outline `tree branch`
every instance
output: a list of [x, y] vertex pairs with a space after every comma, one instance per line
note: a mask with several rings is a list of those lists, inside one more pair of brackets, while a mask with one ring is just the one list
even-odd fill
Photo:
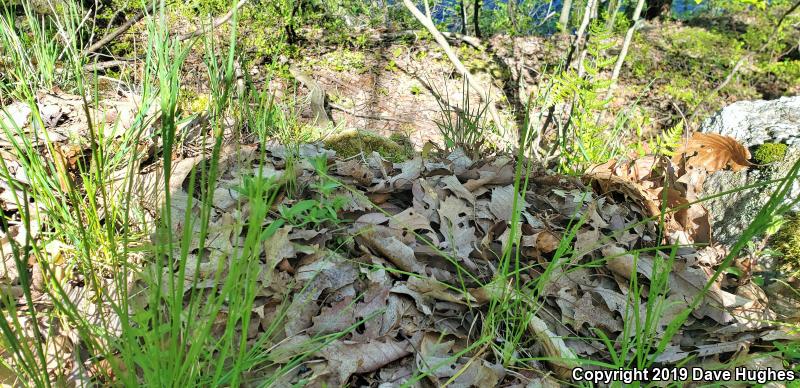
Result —
[[412, 14], [428, 31], [446, 54], [458, 72], [468, 81], [470, 85], [479, 95], [483, 102], [487, 103], [490, 116], [500, 133], [506, 134], [506, 129], [489, 92], [483, 86], [479, 80], [473, 76], [460, 60], [451, 47], [444, 36], [435, 26], [432, 21], [424, 16], [410, 0], [403, 0], [404, 5]]
[[204, 34], [219, 27], [221, 25], [228, 22], [232, 17], [236, 11], [237, 11], [249, 1], [247, 0], [240, 0], [235, 6], [234, 8], [224, 15], [215, 19], [209, 28], [202, 27], [192, 32], [178, 35], [177, 39], [181, 41], [187, 40]]
[[128, 30], [139, 21], [143, 19], [145, 15], [154, 12], [155, 8], [158, 3], [154, 2], [149, 8], [141, 10], [113, 31], [102, 38], [87, 48], [83, 52], [84, 55], [95, 52], [102, 48]]

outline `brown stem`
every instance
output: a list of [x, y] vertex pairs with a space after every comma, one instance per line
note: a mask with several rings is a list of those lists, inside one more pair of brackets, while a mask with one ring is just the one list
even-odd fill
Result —
[[209, 28], [201, 27], [192, 32], [185, 34], [178, 35], [177, 39], [181, 41], [190, 39], [199, 36], [217, 28], [221, 25], [228, 22], [232, 17], [236, 11], [237, 11], [249, 1], [247, 0], [240, 0], [235, 6], [234, 8], [224, 15], [214, 20]]
[[460, 60], [442, 34], [436, 27], [431, 20], [425, 17], [417, 8], [411, 0], [403, 0], [403, 4], [412, 14], [429, 32], [448, 57], [455, 68], [469, 83], [470, 87], [474, 88], [484, 102], [488, 104], [488, 109], [490, 117], [500, 133], [506, 135], [505, 127], [488, 90], [484, 88], [479, 80], [472, 75]]
[[139, 21], [143, 19], [145, 15], [154, 12], [157, 3], [153, 1], [153, 4], [148, 8], [140, 11], [133, 16], [113, 31], [102, 38], [87, 48], [83, 52], [84, 55], [95, 52], [102, 48], [128, 30]]

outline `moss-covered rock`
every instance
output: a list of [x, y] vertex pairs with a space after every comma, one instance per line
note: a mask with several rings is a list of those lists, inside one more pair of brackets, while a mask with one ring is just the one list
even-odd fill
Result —
[[770, 164], [782, 161], [785, 158], [788, 146], [786, 144], [778, 143], [765, 143], [759, 146], [758, 146], [753, 155], [755, 161], [759, 164]]
[[405, 154], [408, 158], [412, 158], [415, 153], [415, 148], [408, 135], [401, 133], [394, 133], [388, 137], [393, 141], [402, 147], [403, 147]]
[[413, 147], [409, 150], [408, 146], [399, 144], [394, 140], [371, 132], [359, 130], [346, 130], [325, 140], [324, 142], [327, 148], [336, 151], [338, 156], [346, 158], [362, 153], [368, 155], [375, 151], [388, 160], [395, 162], [399, 162], [413, 158]]
[[800, 272], [800, 214], [795, 214], [788, 217], [787, 221], [774, 236], [773, 235], [770, 241], [773, 247], [781, 254], [784, 265], [788, 270]]

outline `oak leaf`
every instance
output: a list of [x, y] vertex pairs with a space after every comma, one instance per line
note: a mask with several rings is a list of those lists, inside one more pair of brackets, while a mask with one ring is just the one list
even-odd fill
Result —
[[749, 160], [751, 156], [747, 148], [746, 148], [734, 138], [722, 135], [710, 133], [707, 134], [695, 132], [687, 145], [682, 146], [678, 151], [673, 161], [677, 163], [684, 154], [687, 166], [702, 167], [710, 173], [726, 168], [726, 166], [730, 166], [733, 171], [739, 171], [753, 165]]

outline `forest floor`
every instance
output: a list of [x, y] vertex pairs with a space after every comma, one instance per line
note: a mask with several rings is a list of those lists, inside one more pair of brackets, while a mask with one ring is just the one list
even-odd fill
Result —
[[[284, 57], [282, 65], [299, 69], [317, 82], [326, 92], [326, 110], [338, 128], [364, 129], [388, 136], [397, 133], [409, 136], [415, 146], [422, 147], [428, 139], [441, 144], [441, 134], [436, 122], [441, 120], [442, 104], [458, 105], [463, 102], [465, 86], [442, 49], [423, 31], [388, 32], [373, 30], [364, 32], [358, 48], [347, 44], [328, 44], [311, 32], [292, 59]], [[638, 32], [622, 70], [621, 77], [608, 110], [614, 114], [627, 109], [631, 120], [637, 122], [642, 132], [622, 134], [631, 142], [642, 136], [653, 136], [685, 120], [688, 128], [696, 128], [703, 119], [722, 107], [739, 100], [768, 99], [800, 93], [800, 74], [783, 74], [763, 70], [764, 64], [747, 63], [728, 85], [711, 97], [703, 94], [719, 85], [728, 73], [724, 66], [731, 66], [741, 54], [726, 31], [706, 30], [709, 26], [734, 22], [726, 19], [687, 23], [678, 21], [646, 23]], [[537, 36], [513, 37], [498, 35], [485, 39], [450, 39], [462, 61], [481, 81], [495, 89], [499, 108], [508, 121], [518, 119], [526, 109], [522, 102], [551, 86], [546, 83], [572, 41], [570, 36], [556, 34], [546, 37]], [[310, 120], [313, 115], [308, 101], [309, 88], [286, 71], [267, 74], [261, 60], [251, 59], [247, 75], [256, 87], [273, 92], [279, 98], [294, 102], [301, 119]], [[193, 71], [192, 62], [199, 68], [202, 64], [202, 55], [188, 58], [184, 85], [192, 92], [187, 94], [189, 100], [208, 94], [207, 81], [201, 72]], [[466, 86], [472, 107], [482, 107], [477, 94]], [[613, 49], [607, 55], [617, 55]]]
[[[772, 308], [788, 288], [766, 289], [752, 280], [750, 261], [736, 249], [712, 244], [707, 213], [699, 203], [705, 171], [749, 167], [749, 151], [730, 138], [712, 150], [712, 161], [694, 154], [704, 144], [691, 143], [676, 155], [638, 155], [627, 161], [612, 160], [576, 176], [560, 175], [519, 155], [442, 146], [442, 104], [462, 103], [465, 88], [441, 49], [419, 32], [367, 31], [358, 46], [311, 44], [317, 37], [305, 32], [306, 43], [271, 75], [258, 55], [237, 59], [234, 84], [266, 92], [288, 107], [289, 119], [275, 120], [270, 109], [248, 117], [248, 103], [215, 108], [202, 50], [192, 50], [179, 74], [181, 87], [176, 116], [168, 98], [151, 111], [140, 112], [139, 85], [107, 80], [97, 102], [57, 90], [36, 93], [34, 111], [24, 102], [3, 101], [17, 129], [45, 128], [47, 140], [5, 130], [2, 136], [5, 189], [0, 199], [8, 219], [2, 246], [4, 293], [19, 302], [18, 326], [3, 329], [33, 343], [38, 340], [43, 373], [55, 382], [136, 384], [184, 380], [223, 385], [282, 386], [554, 386], [573, 383], [573, 369], [693, 367], [708, 371], [738, 367], [784, 371], [797, 367], [798, 335], [789, 321], [792, 307]], [[609, 111], [630, 110], [639, 127], [625, 139], [654, 136], [683, 122], [691, 130], [714, 110], [733, 101], [798, 93], [799, 85], [749, 66], [716, 96], [704, 97], [727, 73], [719, 58], [741, 54], [722, 47], [727, 37], [698, 35], [698, 27], [676, 23], [645, 26], [635, 42]], [[519, 102], [548, 88], [547, 77], [570, 42], [565, 36], [511, 38], [500, 35], [455, 46], [465, 65], [496, 92], [502, 117], [515, 122], [526, 108]], [[366, 148], [352, 156], [337, 154], [316, 140], [348, 128], [408, 136], [416, 148], [397, 161]], [[292, 126], [295, 142], [281, 144], [254, 130], [260, 120]], [[310, 78], [324, 90], [324, 108], [336, 125], [316, 129]], [[107, 73], [140, 75], [141, 64]], [[663, 378], [678, 384], [690, 378], [674, 373]], [[714, 382], [713, 375], [702, 375], [693, 382]], [[161, 78], [162, 94], [170, 93], [168, 80]], [[33, 245], [20, 259], [18, 245]]]

